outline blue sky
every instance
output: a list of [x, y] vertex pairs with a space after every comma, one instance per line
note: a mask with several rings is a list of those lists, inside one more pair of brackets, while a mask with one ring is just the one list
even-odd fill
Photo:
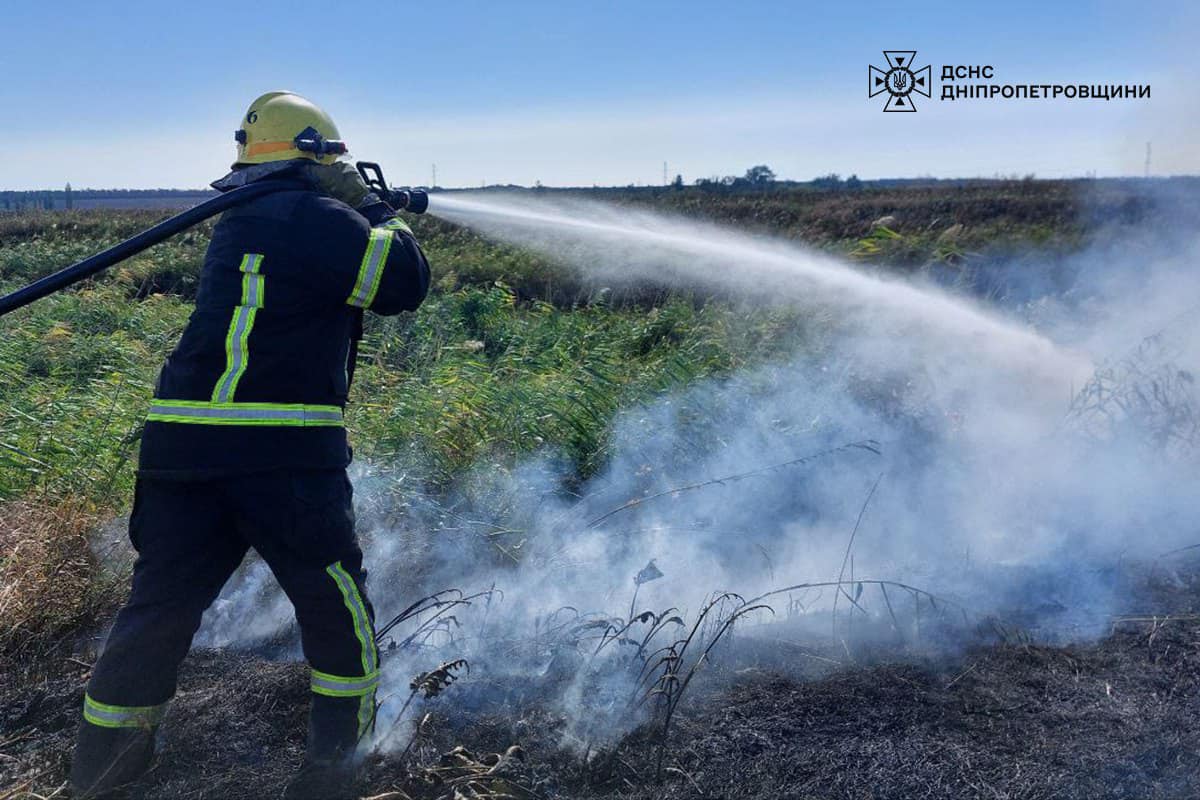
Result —
[[[1154, 173], [1200, 173], [1200, 4], [1179, 2], [802, 3], [798, 2], [381, 2], [92, 2], [20, 3], [8, 0], [0, 30], [0, 112], [8, 145], [0, 163], [0, 188], [201, 186], [224, 173], [233, 157], [232, 133], [249, 101], [264, 91], [286, 87], [309, 97], [333, 113], [355, 157], [381, 161], [394, 182], [428, 183], [435, 161], [441, 185], [462, 186], [507, 182], [576, 185], [661, 182], [663, 161], [687, 179], [742, 172], [754, 163], [768, 163], [783, 177], [805, 179], [831, 172], [865, 177], [1142, 174], [1146, 140], [1154, 143]], [[942, 64], [992, 64], [998, 83], [1152, 84], [1151, 99], [1131, 101], [940, 101], [936, 92]], [[882, 65], [884, 49], [917, 49], [917, 64], [934, 66], [935, 97], [919, 100], [917, 114], [882, 114], [882, 98], [866, 98], [867, 64]]]

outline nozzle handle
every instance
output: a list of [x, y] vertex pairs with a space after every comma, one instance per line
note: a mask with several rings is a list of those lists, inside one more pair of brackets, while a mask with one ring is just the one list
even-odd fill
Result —
[[397, 189], [389, 188], [383, 175], [380, 165], [374, 162], [357, 161], [356, 167], [368, 189], [376, 194], [395, 209], [417, 214], [422, 214], [427, 210], [429, 203], [428, 195], [425, 191], [418, 189]]
[[358, 161], [356, 167], [360, 175], [369, 189], [374, 192], [382, 198], [386, 200], [390, 193], [379, 164], [374, 162]]

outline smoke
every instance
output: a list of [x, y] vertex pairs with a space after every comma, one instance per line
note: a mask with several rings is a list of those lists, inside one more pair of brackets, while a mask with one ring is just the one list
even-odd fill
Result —
[[[690, 622], [714, 590], [736, 590], [748, 597], [788, 584], [852, 576], [917, 585], [976, 614], [1018, 618], [1047, 637], [1095, 636], [1129, 597], [1120, 566], [1200, 540], [1195, 369], [1200, 361], [1194, 238], [1163, 252], [1149, 244], [1084, 252], [1070, 268], [1079, 276], [1069, 292], [1041, 296], [1003, 312], [918, 282], [875, 276], [800, 246], [654, 213], [571, 199], [472, 194], [435, 197], [433, 212], [493, 237], [545, 253], [601, 282], [701, 287], [722, 292], [749, 306], [786, 303], [828, 320], [828, 337], [792, 358], [694, 385], [615, 419], [610, 462], [573, 497], [562, 490], [572, 476], [552, 451], [509, 470], [483, 464], [448, 497], [425, 494], [419, 464], [358, 466], [354, 475], [373, 597], [381, 620], [433, 590], [500, 590], [454, 609], [391, 657], [390, 690], [407, 697], [406, 679], [451, 651], [485, 667], [490, 679], [537, 676], [555, 684], [551, 696], [569, 721], [565, 741], [592, 741], [633, 722], [612, 711], [635, 689], [636, 678], [608, 663], [619, 654], [579, 638], [590, 613], [626, 620], [633, 611], [675, 609]], [[291, 623], [288, 609], [262, 568], [252, 566], [224, 594], [200, 636], [207, 645], [252, 641]], [[802, 608], [826, 614], [836, 591], [802, 592]], [[636, 584], [634, 578], [652, 560], [663, 577]], [[394, 703], [383, 714], [381, 729], [390, 729]], [[464, 689], [459, 703], [484, 696]]]

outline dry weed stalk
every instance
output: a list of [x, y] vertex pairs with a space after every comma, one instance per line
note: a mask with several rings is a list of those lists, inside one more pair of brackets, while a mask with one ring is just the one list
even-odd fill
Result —
[[369, 797], [363, 800], [413, 800], [416, 796], [436, 800], [536, 800], [540, 796], [518, 778], [526, 758], [522, 747], [514, 745], [499, 753], [475, 754], [463, 746], [459, 746], [441, 756], [437, 765], [418, 769], [410, 773], [403, 790], [398, 789]]
[[[597, 656], [605, 646], [614, 642], [636, 648], [630, 663], [642, 663], [648, 646], [667, 625], [675, 625], [681, 627], [685, 624], [681, 616], [676, 613], [677, 609], [669, 608], [659, 613], [644, 611], [626, 621], [616, 620], [616, 624], [608, 624], [599, 644], [592, 654]], [[635, 624], [648, 625], [640, 639], [635, 639], [628, 634]]]
[[[469, 663], [464, 659], [460, 658], [444, 662], [432, 670], [416, 675], [410, 683], [410, 693], [383, 739], [389, 738], [418, 694], [427, 699], [433, 699], [440, 696], [458, 679], [457, 673], [462, 670], [469, 674], [470, 670]], [[408, 753], [420, 732], [421, 724], [414, 727], [413, 734], [403, 751], [404, 756]]]
[[435, 698], [448, 688], [457, 678], [456, 672], [463, 669], [468, 675], [470, 671], [468, 662], [461, 658], [442, 663], [433, 670], [416, 676], [410, 684], [410, 687], [414, 693], [420, 692], [427, 699]]
[[[870, 579], [850, 579], [837, 581], [822, 581], [794, 584], [769, 591], [747, 601], [748, 604], [758, 604], [774, 596], [805, 590], [832, 588], [865, 615], [869, 613], [862, 603], [865, 587], [878, 587], [888, 613], [891, 624], [898, 635], [903, 635], [896, 612], [887, 591], [888, 587], [908, 593], [913, 598], [915, 620], [919, 630], [921, 606], [923, 601], [936, 615], [944, 615], [946, 611], [954, 610], [961, 616], [964, 623], [969, 625], [971, 616], [978, 616], [959, 603], [939, 597], [925, 590], [897, 581]], [[854, 590], [852, 595], [847, 586]]]
[[502, 598], [503, 593], [494, 587], [468, 595], [457, 589], [446, 589], [424, 597], [413, 603], [377, 629], [375, 640], [378, 646], [382, 646], [389, 633], [402, 623], [412, 619], [417, 619], [429, 612], [433, 612], [400, 642], [390, 641], [387, 646], [388, 651], [405, 648], [416, 643], [424, 644], [435, 633], [439, 631], [448, 632], [459, 625], [457, 617], [448, 613], [458, 607], [468, 607], [481, 598], [487, 598], [489, 605], [493, 595], [499, 594]]
[[864, 515], [883, 477], [882, 472], [872, 486], [866, 497], [857, 517], [856, 521], [849, 538], [837, 580], [838, 585], [834, 597], [831, 622], [833, 636], [836, 640], [836, 625], [838, 600], [840, 595], [845, 595], [850, 602], [857, 606], [857, 602], [862, 592], [862, 584], [857, 585], [855, 597], [851, 598], [842, 585], [848, 562], [851, 562], [851, 555], [853, 546]]
[[413, 778], [427, 790], [432, 789], [438, 800], [535, 800], [540, 796], [516, 777], [525, 760], [525, 753], [520, 746], [511, 746], [503, 753], [489, 753], [478, 755], [459, 745], [441, 757], [438, 765], [420, 770]]
[[787, 461], [744, 472], [698, 482], [661, 491], [643, 497], [633, 498], [588, 522], [586, 527], [595, 527], [616, 514], [639, 506], [659, 498], [678, 495], [682, 493], [738, 481], [788, 467], [803, 465], [823, 457], [853, 450], [864, 450], [879, 455], [881, 451], [879, 442], [868, 439], [844, 444]]
[[1162, 330], [1144, 339], [1125, 357], [1097, 369], [1091, 378], [1073, 398], [1065, 420], [1067, 425], [1098, 441], [1107, 442], [1122, 439], [1170, 456], [1194, 455], [1200, 442], [1200, 409], [1198, 405], [1196, 376], [1176, 363], [1180, 349], [1167, 335], [1173, 325], [1197, 310], [1192, 309], [1179, 317]]
[[[661, 781], [663, 761], [668, 744], [670, 729], [678, 704], [692, 680], [709, 657], [713, 649], [741, 617], [758, 610], [773, 611], [768, 605], [748, 603], [738, 594], [728, 592], [714, 595], [701, 611], [687, 636], [651, 654], [639, 676], [638, 691], [633, 703], [638, 706], [657, 699], [663, 716], [656, 760], [655, 782]], [[700, 654], [688, 664], [688, 652], [693, 643], [702, 648]], [[727, 613], [722, 613], [729, 603], [734, 607]], [[707, 627], [712, 616], [712, 628]]]

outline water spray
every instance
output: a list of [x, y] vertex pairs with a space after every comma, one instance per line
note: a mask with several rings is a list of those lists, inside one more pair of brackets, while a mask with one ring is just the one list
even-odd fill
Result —
[[660, 285], [707, 288], [749, 298], [759, 303], [782, 303], [830, 310], [838, 321], [856, 321], [860, 329], [889, 333], [874, 338], [897, 353], [891, 360], [935, 364], [981, 359], [1014, 377], [1026, 396], [1020, 402], [1060, 406], [1072, 386], [1083, 384], [1095, 369], [1089, 358], [1052, 341], [1022, 321], [1009, 319], [970, 300], [918, 282], [869, 274], [844, 261], [791, 242], [743, 233], [725, 226], [575, 198], [549, 199], [522, 195], [472, 192], [439, 195], [435, 215], [517, 246], [541, 251], [595, 278], [628, 284], [647, 281]]

